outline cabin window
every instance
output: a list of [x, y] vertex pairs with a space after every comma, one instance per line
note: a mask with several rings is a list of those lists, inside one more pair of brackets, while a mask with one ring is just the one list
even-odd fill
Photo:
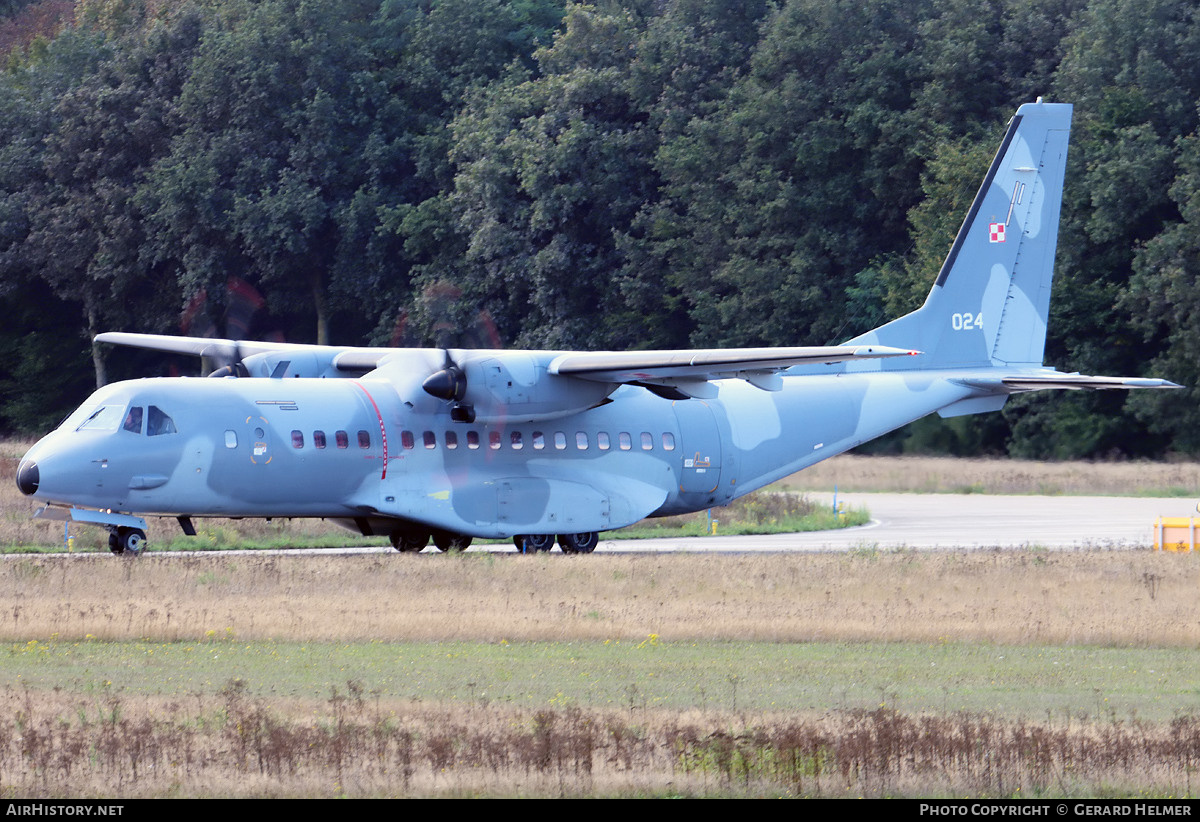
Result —
[[577, 432], [576, 437], [576, 445], [578, 450], [587, 450], [589, 446], [587, 432]]
[[237, 435], [235, 431], [231, 430], [226, 430], [224, 435], [225, 447], [231, 449], [237, 448]]
[[478, 432], [473, 430], [467, 432], [467, 442], [468, 448], [474, 450], [480, 448], [480, 440]]
[[521, 450], [523, 447], [523, 440], [521, 432], [517, 431], [513, 431], [510, 435], [510, 443], [513, 450]]
[[413, 432], [404, 429], [401, 433], [401, 442], [403, 449], [410, 450], [415, 447], [415, 442]]
[[326, 440], [326, 436], [324, 432], [320, 430], [313, 431], [313, 444], [316, 449], [325, 449], [327, 444]]
[[564, 450], [566, 447], [566, 437], [564, 433], [560, 431], [561, 432], [555, 432], [554, 437], [554, 445], [557, 450]]
[[532, 445], [535, 450], [542, 450], [545, 446], [545, 438], [543, 433], [539, 431], [535, 431], [532, 435]]
[[670, 451], [675, 449], [675, 442], [673, 434], [669, 432], [664, 432], [662, 435], [662, 446], [664, 450]]
[[599, 432], [597, 435], [597, 447], [601, 450], [610, 450], [610, 439], [607, 432]]
[[458, 445], [457, 434], [453, 431], [446, 431], [444, 434], [445, 447], [449, 450], [455, 450]]
[[358, 444], [361, 449], [370, 449], [371, 443], [370, 434], [365, 430], [359, 430], [357, 434]]
[[632, 444], [631, 437], [628, 432], [621, 432], [618, 436], [619, 449], [625, 451], [631, 450]]
[[436, 448], [436, 437], [433, 431], [425, 431], [423, 434], [423, 444], [426, 449], [432, 449]]
[[152, 405], [148, 407], [147, 432], [148, 436], [154, 436], [168, 434], [176, 434], [177, 430], [172, 418], [163, 412], [156, 406]]
[[648, 451], [653, 449], [653, 436], [648, 432], [641, 432], [641, 444], [642, 450]]
[[298, 430], [291, 430], [291, 439], [293, 448], [298, 449], [302, 449], [304, 446], [304, 436], [302, 431]]
[[335, 431], [335, 437], [336, 447], [340, 449], [344, 449], [348, 448], [348, 435], [346, 431], [342, 430]]
[[492, 450], [497, 450], [501, 448], [501, 436], [499, 431], [491, 431], [489, 434], [489, 445]]
[[122, 429], [136, 434], [140, 434], [142, 430], [143, 414], [143, 408], [139, 406], [135, 406], [130, 408], [126, 415]]

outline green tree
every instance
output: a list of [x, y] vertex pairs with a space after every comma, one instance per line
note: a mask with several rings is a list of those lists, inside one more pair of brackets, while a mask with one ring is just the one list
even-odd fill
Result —
[[223, 5], [209, 21], [174, 111], [180, 131], [142, 189], [141, 200], [154, 228], [150, 252], [155, 264], [176, 269], [187, 296], [203, 291], [218, 301], [228, 277], [238, 277], [267, 289], [281, 315], [288, 306], [304, 306], [294, 313], [313, 322], [307, 335], [328, 343], [327, 293], [332, 269], [354, 253], [344, 228], [355, 220], [354, 197], [360, 178], [362, 151], [370, 126], [361, 79], [367, 66], [367, 53], [359, 46], [370, 24], [370, 2], [343, 4], [335, 15], [321, 2], [272, 0], [260, 3], [240, 2]]
[[604, 317], [620, 310], [621, 298], [617, 282], [624, 260], [615, 235], [626, 228], [655, 189], [656, 179], [650, 164], [655, 140], [646, 113], [631, 93], [629, 70], [639, 29], [633, 15], [575, 6], [568, 10], [564, 29], [552, 46], [536, 53], [540, 76], [526, 80], [511, 78], [489, 87], [487, 98], [479, 97], [455, 122], [456, 143], [452, 157], [457, 164], [455, 207], [468, 238], [467, 259], [470, 279], [463, 291], [489, 308], [506, 340], [516, 345], [584, 348], [629, 343], [625, 330], [605, 324]]

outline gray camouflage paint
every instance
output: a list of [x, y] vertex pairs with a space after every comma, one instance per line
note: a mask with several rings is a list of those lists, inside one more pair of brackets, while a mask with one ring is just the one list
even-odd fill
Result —
[[[32, 447], [22, 463], [38, 466], [36, 498], [52, 504], [147, 514], [328, 517], [372, 533], [448, 531], [478, 537], [589, 532], [622, 527], [647, 516], [698, 510], [730, 500], [933, 412], [947, 416], [997, 410], [1016, 389], [1000, 380], [1022, 375], [1053, 376], [1056, 387], [1170, 387], [1154, 380], [1122, 386], [1081, 384], [1041, 366], [1072, 107], [1038, 102], [1020, 107], [923, 308], [845, 344], [918, 349], [922, 355], [790, 367], [781, 380], [757, 371], [723, 379], [737, 368], [715, 365], [707, 383], [689, 379], [658, 383], [711, 399], [666, 399], [640, 386], [603, 381], [616, 377], [557, 373], [564, 352], [327, 349], [263, 345], [247, 361], [253, 373], [268, 374], [286, 360], [286, 378], [150, 379], [115, 384], [97, 392], [57, 430]], [[92, 410], [105, 403], [126, 407], [157, 405], [173, 417], [179, 433], [154, 437], [123, 431], [75, 431]], [[449, 403], [422, 391], [421, 382], [448, 359], [465, 371], [478, 420], [471, 424], [450, 421]], [[333, 379], [348, 362], [367, 372], [357, 379]], [[349, 431], [349, 448], [338, 449], [332, 441], [336, 430]], [[313, 431], [325, 431], [328, 447], [313, 448]], [[358, 448], [357, 431], [369, 431], [370, 448]], [[305, 447], [292, 447], [291, 431], [303, 431]], [[458, 448], [447, 448], [446, 431], [457, 434]], [[470, 431], [479, 433], [479, 448], [466, 445]], [[425, 448], [425, 431], [433, 431], [436, 447]], [[642, 450], [643, 431], [651, 435], [653, 448]], [[413, 433], [413, 448], [401, 441], [404, 430]], [[632, 448], [620, 448], [621, 434], [630, 435]], [[586, 435], [588, 448], [576, 447], [578, 434]]]

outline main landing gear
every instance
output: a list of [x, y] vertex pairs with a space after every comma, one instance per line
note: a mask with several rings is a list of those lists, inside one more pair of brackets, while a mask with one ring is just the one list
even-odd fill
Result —
[[109, 541], [109, 549], [114, 554], [137, 558], [146, 547], [147, 543], [146, 534], [141, 529], [128, 527], [118, 527], [110, 530]]
[[[600, 542], [597, 531], [570, 534], [544, 534], [518, 535], [512, 538], [519, 553], [534, 553], [547, 552], [553, 549], [556, 539], [564, 554], [591, 554]], [[466, 550], [472, 543], [472, 537], [447, 531], [398, 531], [390, 534], [389, 538], [393, 547], [403, 553], [421, 552], [429, 544], [431, 537], [435, 546], [442, 552], [458, 552]]]
[[[402, 553], [419, 552], [424, 549], [430, 540], [431, 534], [427, 532], [393, 532], [389, 538], [394, 548]], [[435, 546], [441, 552], [460, 552], [465, 550], [471, 545], [473, 537], [440, 530], [432, 532], [432, 538]]]
[[[557, 534], [557, 540], [562, 552], [567, 554], [590, 553], [598, 546], [599, 536], [597, 532], [585, 532], [573, 534]], [[548, 534], [539, 535], [516, 535], [513, 540], [519, 552], [524, 553], [532, 553], [550, 551], [553, 547], [556, 535]]]

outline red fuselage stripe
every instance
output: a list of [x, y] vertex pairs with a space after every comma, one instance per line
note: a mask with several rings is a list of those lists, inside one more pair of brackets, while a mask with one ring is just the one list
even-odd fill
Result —
[[377, 404], [367, 389], [357, 381], [353, 383], [360, 388], [367, 397], [375, 411], [379, 424], [381, 436], [383, 452], [383, 466], [381, 479], [386, 479], [386, 474], [388, 462], [388, 447], [386, 430], [382, 416]]

